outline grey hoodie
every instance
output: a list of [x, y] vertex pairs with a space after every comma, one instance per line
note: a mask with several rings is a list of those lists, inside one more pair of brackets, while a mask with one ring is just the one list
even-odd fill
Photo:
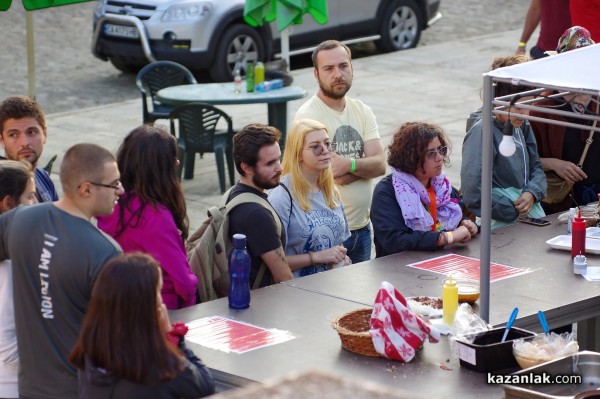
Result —
[[[538, 153], [535, 137], [528, 121], [524, 121], [521, 127], [512, 130], [514, 140], [517, 150], [512, 156], [506, 157], [500, 154], [498, 150], [502, 138], [503, 123], [494, 118], [493, 125], [493, 165], [492, 188], [515, 188], [529, 192], [534, 196], [536, 202], [541, 201], [546, 194], [546, 179]], [[481, 180], [482, 158], [482, 134], [483, 120], [479, 119], [470, 129], [464, 139], [462, 151], [461, 182], [462, 193], [465, 205], [476, 215], [481, 216]], [[518, 213], [512, 201], [507, 197], [494, 194], [492, 198], [492, 218], [505, 222], [511, 222], [517, 219]]]

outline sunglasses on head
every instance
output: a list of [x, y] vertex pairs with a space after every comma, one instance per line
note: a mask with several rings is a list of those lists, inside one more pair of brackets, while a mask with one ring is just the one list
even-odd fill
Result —
[[435, 149], [427, 150], [425, 154], [426, 158], [431, 159], [435, 159], [437, 155], [438, 154], [444, 157], [447, 155], [448, 151], [448, 147], [446, 146], [440, 146]]
[[316, 143], [309, 146], [306, 150], [311, 150], [314, 155], [318, 156], [322, 155], [325, 150], [325, 149], [329, 152], [335, 151], [333, 150], [332, 142], [326, 142], [324, 143]]

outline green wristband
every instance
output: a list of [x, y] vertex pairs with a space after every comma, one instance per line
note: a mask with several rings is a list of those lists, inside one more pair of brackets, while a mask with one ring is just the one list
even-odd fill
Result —
[[353, 158], [351, 158], [351, 164], [350, 173], [354, 173], [356, 170], [356, 160]]

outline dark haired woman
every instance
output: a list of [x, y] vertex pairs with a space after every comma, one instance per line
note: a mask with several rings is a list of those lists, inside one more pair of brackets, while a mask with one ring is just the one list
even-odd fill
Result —
[[117, 160], [125, 193], [120, 199], [112, 215], [98, 218], [98, 227], [114, 238], [121, 246], [126, 253], [138, 251], [150, 254], [157, 260], [162, 269], [163, 275], [162, 298], [168, 309], [176, 309], [193, 305], [196, 301], [197, 278], [190, 269], [184, 246], [189, 231], [184, 194], [176, 173], [178, 165], [176, 139], [162, 126], [142, 125], [128, 134], [118, 151]]
[[139, 253], [121, 255], [111, 260], [104, 266], [97, 279], [78, 340], [68, 360], [79, 369], [80, 376], [79, 397], [88, 399], [163, 398], [198, 398], [214, 393], [214, 383], [210, 373], [200, 359], [187, 349], [182, 337], [176, 346], [166, 337], [171, 328], [166, 308], [161, 299], [161, 269], [151, 256]]
[[[18, 398], [18, 376], [19, 360], [17, 350], [17, 343], [13, 302], [12, 267], [10, 260], [2, 260], [0, 264], [0, 398]], [[32, 205], [37, 203], [36, 190], [34, 179], [34, 174], [29, 163], [25, 161], [0, 160], [0, 214], [21, 205]]]
[[461, 208], [449, 182], [442, 171], [442, 167], [449, 162], [447, 136], [439, 126], [423, 122], [409, 122], [403, 124], [394, 135], [392, 143], [388, 148], [388, 163], [392, 169], [392, 173], [381, 180], [374, 189], [371, 210], [371, 220], [373, 225], [376, 256], [380, 257], [408, 250], [432, 250], [456, 242], [466, 242], [477, 233], [477, 227], [470, 219], [463, 218]]

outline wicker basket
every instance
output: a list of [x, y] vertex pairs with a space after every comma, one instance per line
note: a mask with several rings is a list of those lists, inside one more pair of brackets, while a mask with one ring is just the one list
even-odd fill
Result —
[[341, 341], [342, 347], [352, 352], [369, 356], [381, 356], [375, 350], [369, 330], [370, 328], [370, 320], [372, 312], [371, 308], [359, 309], [343, 314], [332, 322], [332, 326], [339, 334]]

